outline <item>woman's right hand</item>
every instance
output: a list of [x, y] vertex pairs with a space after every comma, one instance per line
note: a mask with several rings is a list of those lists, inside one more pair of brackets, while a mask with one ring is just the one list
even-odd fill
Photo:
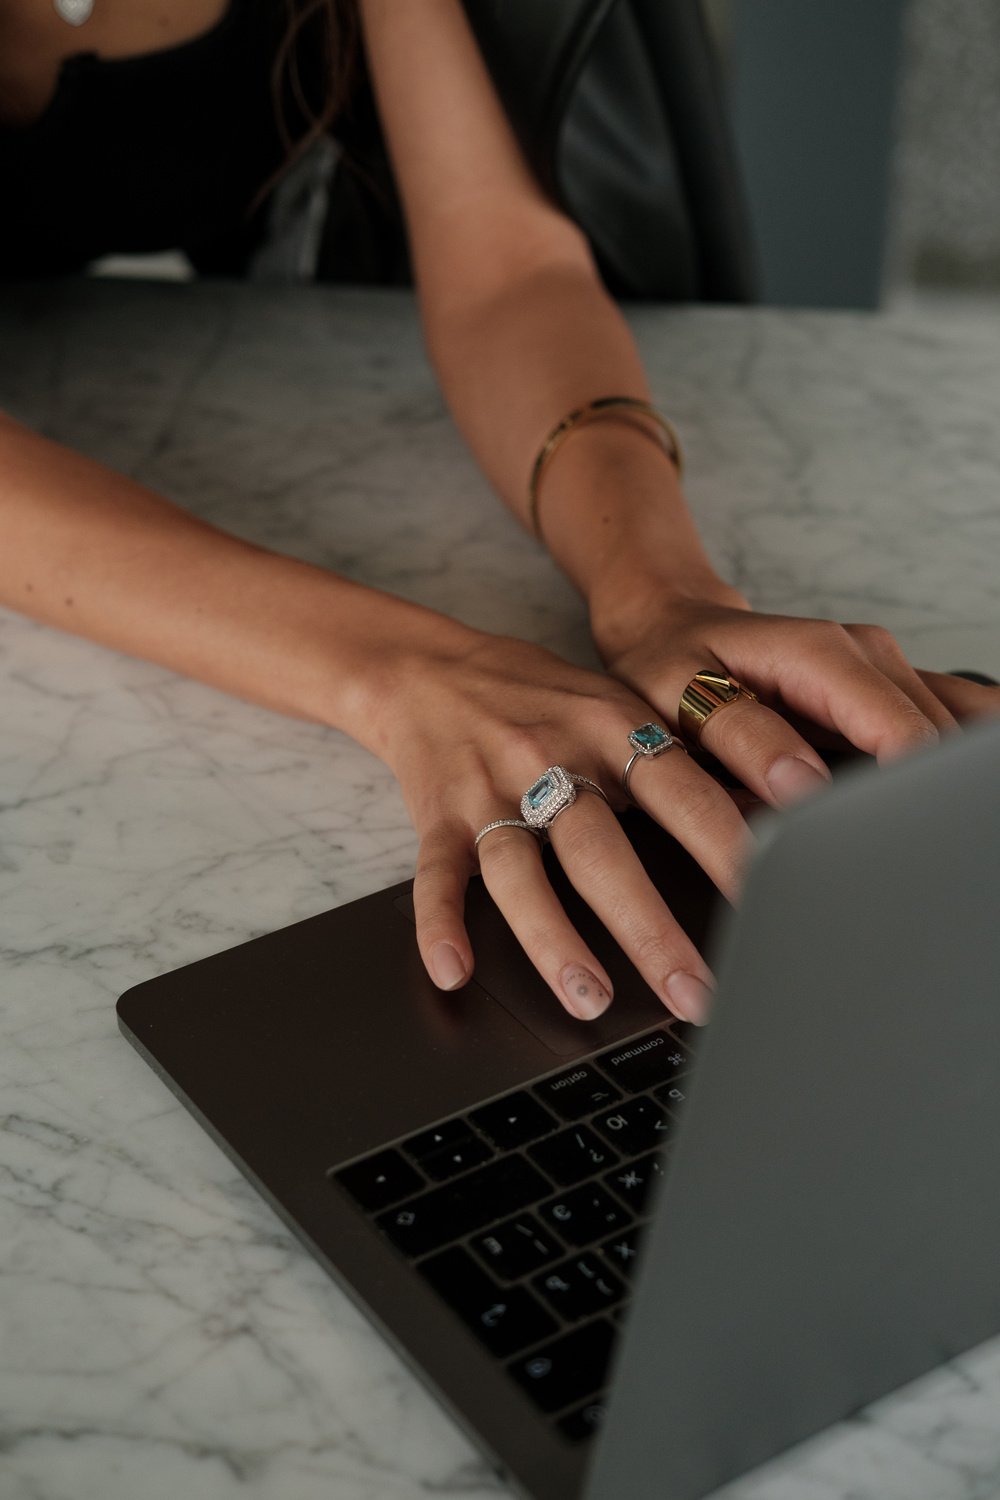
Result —
[[[520, 795], [554, 764], [601, 786], [609, 802], [585, 789], [554, 819], [548, 836], [565, 873], [668, 1009], [683, 1020], [705, 1022], [713, 980], [706, 963], [657, 892], [613, 813], [627, 806], [620, 777], [632, 750], [627, 734], [658, 716], [633, 690], [613, 678], [573, 666], [535, 644], [456, 628], [445, 650], [396, 652], [376, 670], [379, 734], [371, 743], [397, 776], [420, 840], [413, 894], [419, 947], [430, 977], [443, 989], [455, 989], [471, 976], [475, 962], [463, 915], [465, 888], [477, 864], [496, 903], [536, 968], [568, 1011], [582, 1020], [596, 1018], [612, 1000], [609, 976], [562, 909], [544, 871], [538, 837], [516, 826], [494, 829], [474, 848], [477, 831], [497, 819], [520, 818]], [[730, 793], [677, 746], [632, 770], [643, 782], [643, 805], [700, 863], [725, 897], [734, 901], [752, 837]]]

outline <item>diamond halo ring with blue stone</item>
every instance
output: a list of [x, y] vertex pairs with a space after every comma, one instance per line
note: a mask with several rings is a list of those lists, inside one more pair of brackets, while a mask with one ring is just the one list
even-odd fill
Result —
[[549, 828], [556, 817], [576, 800], [577, 789], [590, 790], [607, 802], [607, 796], [596, 782], [585, 776], [567, 771], [563, 766], [550, 766], [522, 796], [520, 806], [523, 819], [533, 828]]
[[639, 726], [628, 734], [628, 740], [633, 749], [633, 753], [626, 764], [622, 774], [622, 787], [627, 797], [634, 803], [635, 799], [630, 790], [629, 780], [633, 766], [637, 760], [643, 757], [653, 758], [674, 747], [685, 750], [684, 745], [661, 725], [650, 722]]

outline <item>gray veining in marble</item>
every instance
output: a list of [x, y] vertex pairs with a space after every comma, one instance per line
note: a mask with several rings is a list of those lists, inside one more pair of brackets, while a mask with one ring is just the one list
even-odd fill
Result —
[[[344, 736], [253, 708], [154, 667], [0, 612], [0, 1497], [4, 1500], [383, 1500], [435, 1495], [471, 1500], [506, 1494], [454, 1426], [116, 1032], [113, 1001], [131, 983], [407, 876], [416, 846], [389, 772]], [[592, 661], [580, 602], [494, 498], [451, 424], [423, 352], [411, 294], [400, 291], [69, 283], [4, 290], [0, 304], [0, 404], [54, 436], [109, 461], [221, 525], [495, 629], [528, 635], [580, 661]], [[628, 308], [658, 402], [677, 419], [688, 451], [690, 497], [716, 559], [760, 608], [878, 620], [894, 629], [919, 665], [1000, 670], [1000, 320], [973, 325], [921, 318], [650, 306]], [[972, 1353], [728, 1490], [735, 1500], [987, 1500], [1000, 1495], [1000, 1341]]]

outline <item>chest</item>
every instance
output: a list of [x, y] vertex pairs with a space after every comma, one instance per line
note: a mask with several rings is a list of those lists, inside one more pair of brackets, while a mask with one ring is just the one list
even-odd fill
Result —
[[55, 92], [62, 63], [70, 56], [84, 52], [107, 58], [121, 58], [145, 54], [179, 45], [207, 32], [225, 16], [230, 0], [149, 0], [137, 5], [134, 0], [94, 0], [91, 14], [82, 25], [72, 26], [58, 13], [53, 0], [0, 0], [0, 125], [27, 127], [43, 113]]

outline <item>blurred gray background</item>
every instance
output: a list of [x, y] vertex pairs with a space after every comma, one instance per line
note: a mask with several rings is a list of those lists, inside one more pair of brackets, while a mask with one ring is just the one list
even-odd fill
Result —
[[763, 259], [765, 300], [785, 304], [848, 306], [955, 305], [1000, 296], [1000, 5], [997, 0], [704, 0], [722, 57], [733, 119]]
[[[914, 305], [953, 313], [1000, 299], [1000, 0], [702, 0], [718, 49], [761, 254], [764, 301], [778, 305], [900, 309]], [[110, 258], [95, 269], [112, 274], [189, 276], [182, 256]]]

